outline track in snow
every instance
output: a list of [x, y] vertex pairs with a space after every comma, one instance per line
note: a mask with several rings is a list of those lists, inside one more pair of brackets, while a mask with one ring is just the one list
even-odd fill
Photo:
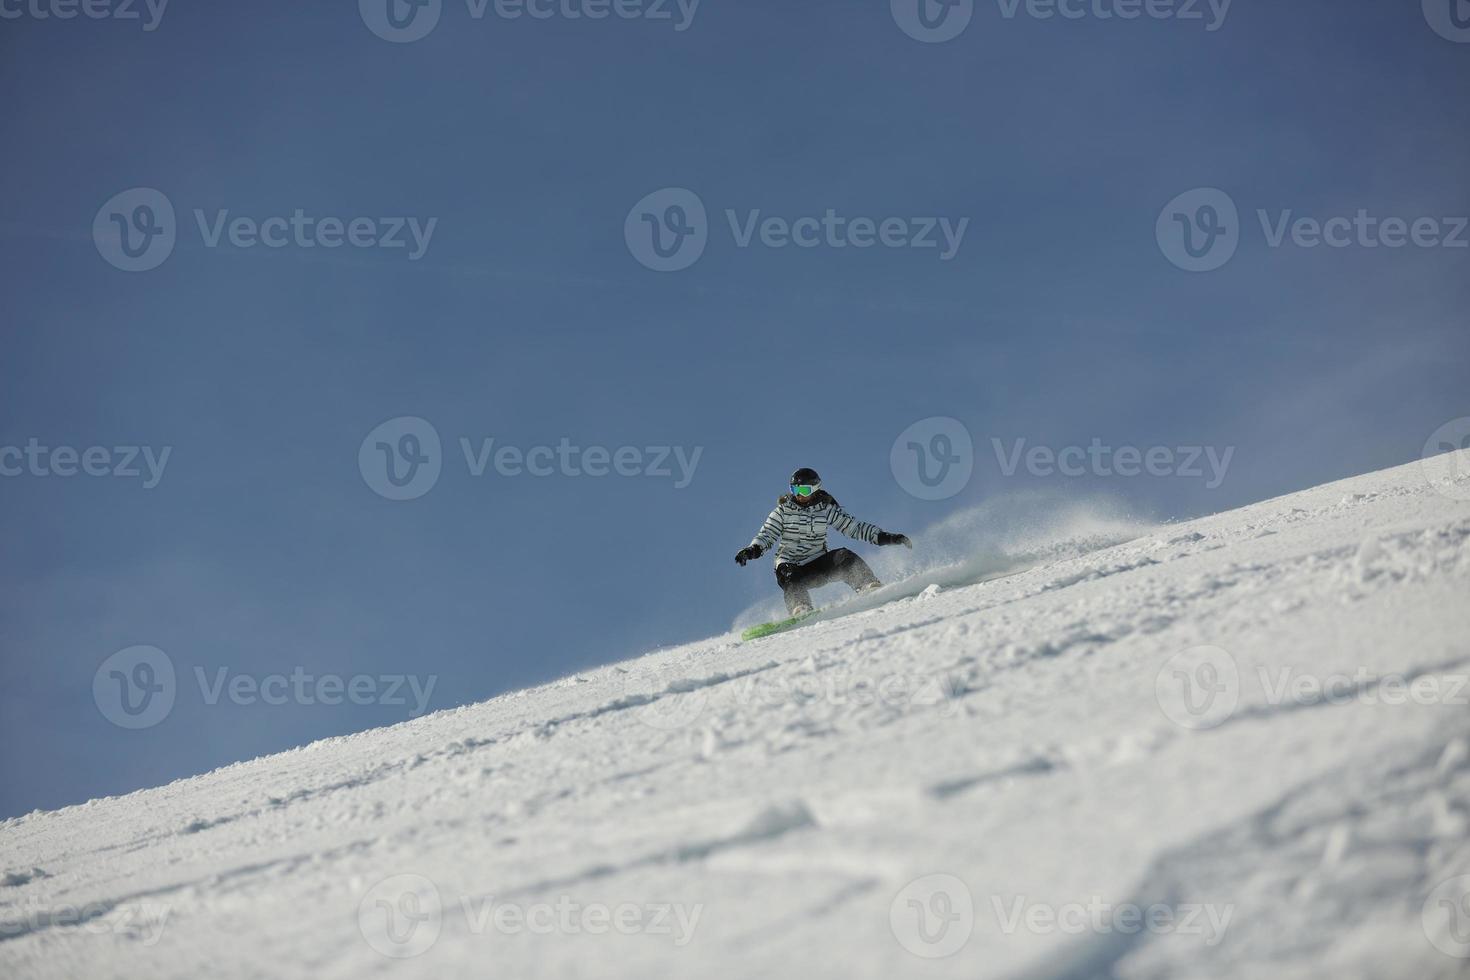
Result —
[[[1470, 904], [1470, 710], [1462, 701], [1470, 643], [1470, 454], [1460, 453], [1304, 491], [970, 584], [910, 580], [901, 599], [745, 645], [717, 637], [388, 728], [324, 741], [158, 788], [0, 823], [0, 969], [6, 976], [619, 976], [1046, 977], [1463, 976], [1470, 967]], [[1133, 907], [1171, 919], [1129, 930]]]

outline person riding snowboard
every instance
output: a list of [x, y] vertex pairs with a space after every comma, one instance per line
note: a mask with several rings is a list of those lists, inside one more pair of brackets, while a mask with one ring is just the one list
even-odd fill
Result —
[[860, 593], [882, 586], [865, 560], [846, 548], [827, 550], [827, 533], [829, 526], [856, 540], [882, 546], [899, 544], [913, 548], [909, 537], [879, 529], [876, 525], [859, 521], [843, 510], [834, 498], [821, 488], [820, 477], [814, 469], [804, 467], [792, 473], [789, 494], [781, 496], [750, 545], [738, 551], [735, 560], [741, 567], [779, 542], [776, 554], [775, 574], [791, 616], [801, 616], [814, 610], [808, 589], [841, 580]]

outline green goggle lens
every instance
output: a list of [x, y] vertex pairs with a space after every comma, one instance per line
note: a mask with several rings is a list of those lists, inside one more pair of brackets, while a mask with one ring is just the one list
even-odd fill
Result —
[[813, 484], [809, 485], [805, 484], [793, 484], [790, 489], [794, 494], [800, 497], [809, 497], [818, 490], [818, 485]]

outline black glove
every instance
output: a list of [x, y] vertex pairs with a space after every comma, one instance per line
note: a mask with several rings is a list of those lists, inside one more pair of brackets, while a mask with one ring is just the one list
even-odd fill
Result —
[[753, 544], [739, 551], [735, 557], [737, 564], [744, 566], [750, 560], [758, 559], [763, 554], [763, 549], [761, 545], [757, 544]]
[[901, 544], [910, 549], [913, 547], [911, 540], [904, 534], [879, 531], [877, 536], [876, 543], [880, 546], [897, 545]]

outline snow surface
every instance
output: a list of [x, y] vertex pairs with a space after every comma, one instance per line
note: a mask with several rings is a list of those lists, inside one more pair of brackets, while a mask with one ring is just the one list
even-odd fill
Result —
[[[1188, 523], [1132, 531], [1110, 545], [1091, 532], [891, 586], [903, 599], [749, 644], [725, 635], [384, 729], [327, 740], [162, 787], [0, 823], [0, 973], [7, 977], [410, 976], [556, 977], [1445, 977], [1470, 975], [1470, 858], [1470, 451], [1312, 489]], [[1131, 905], [1153, 916], [1142, 929]]]

